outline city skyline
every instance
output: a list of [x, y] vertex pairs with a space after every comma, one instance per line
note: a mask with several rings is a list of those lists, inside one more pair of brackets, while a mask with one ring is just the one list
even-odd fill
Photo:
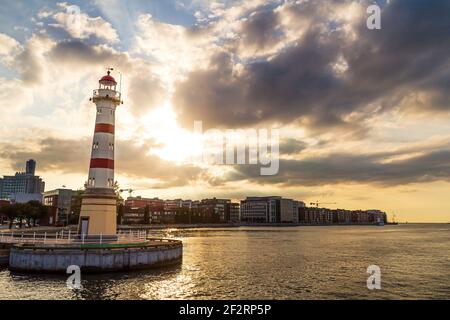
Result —
[[[121, 86], [124, 104], [117, 108], [116, 179], [122, 188], [133, 188], [136, 195], [173, 199], [229, 198], [234, 200], [252, 196], [276, 195], [306, 201], [337, 202], [329, 208], [379, 209], [396, 215], [398, 221], [421, 222], [449, 222], [450, 206], [447, 196], [450, 189], [450, 141], [448, 72], [450, 68], [450, 51], [444, 33], [450, 23], [444, 14], [450, 9], [447, 2], [424, 4], [420, 1], [378, 1], [382, 11], [382, 30], [367, 30], [365, 26], [367, 1], [330, 3], [283, 1], [226, 1], [221, 4], [207, 1], [101, 2], [94, 1], [58, 3], [39, 1], [25, 7], [17, 3], [8, 3], [0, 13], [0, 100], [5, 107], [0, 122], [0, 177], [20, 170], [27, 159], [37, 160], [37, 173], [46, 183], [46, 191], [66, 186], [76, 190], [85, 184], [90, 155], [95, 109], [89, 99], [106, 67], [113, 67], [116, 79], [123, 75]], [[280, 169], [275, 176], [263, 176], [251, 165], [209, 165], [192, 161], [197, 151], [193, 126], [195, 120], [201, 120], [206, 128], [231, 129], [263, 128], [280, 130]], [[396, 32], [397, 28], [410, 31], [413, 38], [402, 37]], [[75, 8], [80, 9], [75, 27], [71, 20]], [[426, 22], [419, 25], [413, 20], [419, 17]], [[417, 36], [427, 45], [424, 51]]]

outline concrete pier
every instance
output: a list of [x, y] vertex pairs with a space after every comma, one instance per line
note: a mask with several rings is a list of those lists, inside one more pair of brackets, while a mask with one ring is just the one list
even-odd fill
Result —
[[76, 246], [54, 246], [34, 244], [18, 244], [11, 247], [9, 262], [9, 269], [15, 271], [29, 272], [58, 273], [65, 273], [69, 265], [76, 265], [80, 267], [82, 272], [104, 272], [123, 271], [154, 268], [172, 265], [181, 263], [182, 259], [182, 242], [175, 240], [161, 240], [159, 241], [151, 241], [143, 244], [125, 245], [115, 244], [93, 245], [84, 247]]

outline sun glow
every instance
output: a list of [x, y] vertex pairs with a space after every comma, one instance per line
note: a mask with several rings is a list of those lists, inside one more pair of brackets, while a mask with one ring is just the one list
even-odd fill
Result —
[[182, 163], [191, 162], [195, 155], [201, 152], [200, 144], [200, 140], [190, 131], [179, 127], [177, 123], [176, 115], [171, 106], [168, 102], [165, 105], [158, 108], [141, 118], [142, 134], [142, 139], [154, 139], [155, 143], [155, 147], [151, 148], [150, 153], [158, 156], [165, 160], [173, 161], [177, 163]]

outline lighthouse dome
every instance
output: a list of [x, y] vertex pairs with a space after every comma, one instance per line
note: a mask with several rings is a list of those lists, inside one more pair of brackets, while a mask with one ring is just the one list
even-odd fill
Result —
[[100, 82], [113, 82], [114, 84], [118, 84], [117, 83], [114, 78], [110, 75], [110, 70], [109, 72], [108, 70], [107, 75], [103, 76], [100, 80]]

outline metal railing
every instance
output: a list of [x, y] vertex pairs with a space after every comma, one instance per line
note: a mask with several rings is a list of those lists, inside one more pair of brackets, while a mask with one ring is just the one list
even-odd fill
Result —
[[131, 230], [127, 232], [119, 231], [117, 235], [112, 237], [101, 234], [96, 235], [88, 234], [90, 235], [80, 234], [75, 231], [67, 230], [63, 230], [55, 233], [46, 233], [48, 232], [41, 233], [35, 232], [31, 233], [19, 232], [0, 232], [0, 244], [40, 244], [57, 245], [72, 244], [76, 245], [85, 244], [94, 244], [117, 243], [126, 244], [141, 243], [147, 241], [147, 232], [144, 230], [137, 230], [135, 231]]
[[93, 90], [93, 96], [92, 98], [94, 101], [100, 99], [109, 99], [113, 100], [118, 101], [120, 102], [121, 98], [121, 93], [113, 90], [107, 89], [97, 89]]

